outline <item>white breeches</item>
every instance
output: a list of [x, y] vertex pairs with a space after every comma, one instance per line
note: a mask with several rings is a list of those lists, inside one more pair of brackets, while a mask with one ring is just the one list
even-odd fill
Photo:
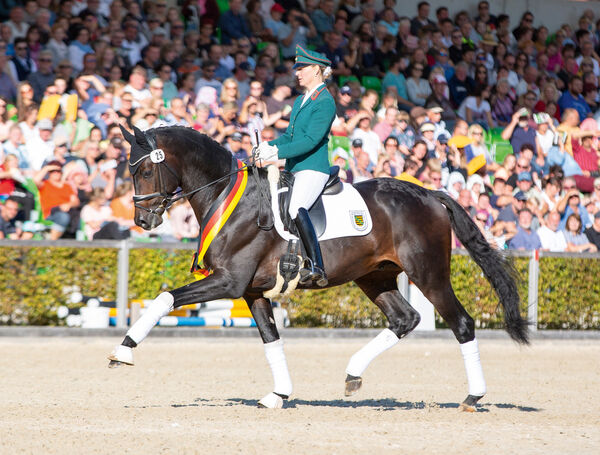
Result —
[[295, 178], [294, 183], [293, 190], [288, 211], [292, 220], [296, 218], [299, 209], [304, 207], [307, 211], [313, 205], [321, 193], [330, 175], [318, 171], [310, 170], [301, 170], [293, 174]]

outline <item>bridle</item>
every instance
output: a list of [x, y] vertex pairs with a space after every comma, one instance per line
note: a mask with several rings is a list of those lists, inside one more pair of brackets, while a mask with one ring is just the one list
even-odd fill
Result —
[[[164, 151], [158, 148], [154, 136], [145, 134], [144, 135], [152, 151], [142, 156], [134, 162], [129, 161], [132, 178], [134, 177], [143, 161], [149, 158], [153, 164], [157, 166], [159, 190], [153, 193], [133, 196], [134, 206], [150, 213], [154, 215], [161, 216], [163, 212], [171, 207], [175, 202], [192, 195], [226, 179], [236, 174], [241, 170], [249, 168], [248, 163], [241, 167], [237, 167], [237, 161], [232, 157], [232, 165], [234, 169], [230, 172], [219, 178], [189, 192], [185, 193], [180, 189], [171, 193], [166, 190], [162, 170], [164, 166], [180, 183], [180, 178], [168, 163]], [[139, 203], [160, 197], [163, 199], [156, 208], [147, 208]]]

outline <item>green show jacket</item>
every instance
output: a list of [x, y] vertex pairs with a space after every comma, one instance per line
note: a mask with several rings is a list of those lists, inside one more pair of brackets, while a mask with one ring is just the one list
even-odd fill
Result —
[[297, 98], [291, 112], [290, 121], [285, 133], [278, 138], [267, 143], [278, 146], [278, 157], [286, 160], [286, 170], [293, 172], [304, 170], [314, 170], [328, 174], [330, 166], [328, 156], [328, 140], [331, 127], [336, 115], [335, 101], [323, 83], [302, 106], [303, 95]]

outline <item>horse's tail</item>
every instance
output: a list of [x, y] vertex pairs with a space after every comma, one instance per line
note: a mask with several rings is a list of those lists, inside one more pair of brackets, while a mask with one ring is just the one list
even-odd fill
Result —
[[510, 336], [516, 341], [524, 344], [528, 344], [528, 322], [520, 316], [520, 301], [516, 281], [517, 272], [512, 265], [503, 255], [490, 246], [474, 222], [462, 207], [446, 193], [437, 191], [432, 193], [446, 208], [455, 234], [481, 269], [498, 296], [504, 310], [506, 329]]

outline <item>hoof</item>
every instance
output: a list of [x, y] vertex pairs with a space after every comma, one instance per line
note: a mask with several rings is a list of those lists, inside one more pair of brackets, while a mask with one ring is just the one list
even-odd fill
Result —
[[480, 396], [468, 395], [466, 399], [461, 403], [459, 407], [459, 411], [464, 412], [476, 412], [476, 406], [477, 402], [484, 396]]
[[110, 360], [109, 365], [108, 363], [108, 368], [117, 368], [124, 365], [128, 365], [127, 364], [116, 360]]
[[115, 364], [124, 364], [133, 366], [134, 365], [132, 348], [118, 344], [112, 352], [107, 358], [111, 361], [108, 367], [113, 368], [119, 365]]
[[348, 397], [353, 395], [359, 391], [362, 385], [362, 378], [354, 376], [348, 374], [345, 381], [345, 396]]
[[258, 407], [261, 408], [275, 409], [279, 409], [283, 408], [283, 397], [280, 395], [272, 392], [267, 395], [261, 399], [258, 403]]

